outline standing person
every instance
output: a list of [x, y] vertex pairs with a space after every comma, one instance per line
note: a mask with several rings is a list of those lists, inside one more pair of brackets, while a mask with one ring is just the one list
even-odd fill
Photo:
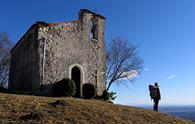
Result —
[[154, 105], [153, 109], [154, 111], [158, 111], [158, 105], [159, 101], [161, 98], [161, 96], [159, 86], [157, 82], [156, 83], [155, 81], [154, 86], [153, 85], [149, 85], [149, 89], [151, 98], [153, 99]]
[[161, 98], [161, 96], [159, 86], [157, 82], [156, 81], [154, 85], [156, 90], [157, 96], [153, 99], [154, 101], [154, 105], [153, 109], [154, 111], [158, 111], [158, 105], [159, 101]]

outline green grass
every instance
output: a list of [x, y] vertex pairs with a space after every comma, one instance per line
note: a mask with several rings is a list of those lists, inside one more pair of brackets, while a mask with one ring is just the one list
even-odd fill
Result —
[[96, 124], [111, 124], [109, 123], [118, 124], [120, 123], [125, 124], [191, 124], [191, 121], [185, 120], [179, 118], [173, 117], [167, 115], [152, 111], [133, 107], [118, 105], [101, 101], [95, 100], [87, 100], [71, 98], [63, 98], [41, 97], [33, 96], [17, 95], [0, 93], [0, 123], [19, 124], [33, 123], [42, 124], [42, 123], [49, 124], [69, 124], [67, 123], [74, 124], [81, 123], [85, 124], [89, 123]]

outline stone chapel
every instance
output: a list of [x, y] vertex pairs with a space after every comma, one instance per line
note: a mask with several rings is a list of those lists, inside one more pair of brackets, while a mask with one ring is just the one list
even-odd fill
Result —
[[11, 51], [11, 59], [10, 66], [9, 83], [8, 87], [11, 90], [38, 95], [42, 94], [47, 95], [52, 92], [52, 85], [56, 82], [61, 80], [64, 78], [69, 78], [74, 80], [76, 84], [77, 94], [78, 97], [82, 97], [82, 85], [85, 83], [93, 83], [96, 87], [98, 96], [106, 89], [105, 78], [105, 63], [106, 59], [105, 52], [105, 17], [96, 13], [90, 11], [86, 9], [81, 9], [79, 13], [79, 18], [80, 19], [68, 22], [51, 23], [41, 22], [37, 22], [30, 27], [17, 43]]

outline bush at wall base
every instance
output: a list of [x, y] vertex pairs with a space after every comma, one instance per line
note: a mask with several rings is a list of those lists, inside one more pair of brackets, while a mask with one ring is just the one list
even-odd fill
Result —
[[66, 78], [62, 79], [62, 80], [55, 83], [54, 82], [53, 89], [53, 95], [57, 97], [66, 96], [66, 97], [70, 96], [74, 96], [76, 93], [76, 86], [74, 81], [70, 79]]
[[95, 97], [97, 92], [96, 91], [95, 85], [90, 83], [85, 83], [82, 88], [83, 92], [83, 97], [86, 99], [90, 99]]

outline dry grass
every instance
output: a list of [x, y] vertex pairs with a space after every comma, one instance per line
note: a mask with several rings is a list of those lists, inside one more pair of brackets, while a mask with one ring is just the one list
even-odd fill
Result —
[[79, 123], [88, 124], [86, 123], [95, 124], [119, 124], [117, 123], [126, 124], [191, 124], [191, 121], [184, 120], [174, 117], [144, 109], [113, 104], [95, 100], [86, 100], [71, 98], [58, 98], [44, 97], [28, 96], [18, 95], [6, 94], [0, 93], [0, 123], [19, 124], [33, 123], [38, 124], [43, 124], [41, 123], [50, 124], [56, 124], [54, 123], [61, 124], [75, 124]]

